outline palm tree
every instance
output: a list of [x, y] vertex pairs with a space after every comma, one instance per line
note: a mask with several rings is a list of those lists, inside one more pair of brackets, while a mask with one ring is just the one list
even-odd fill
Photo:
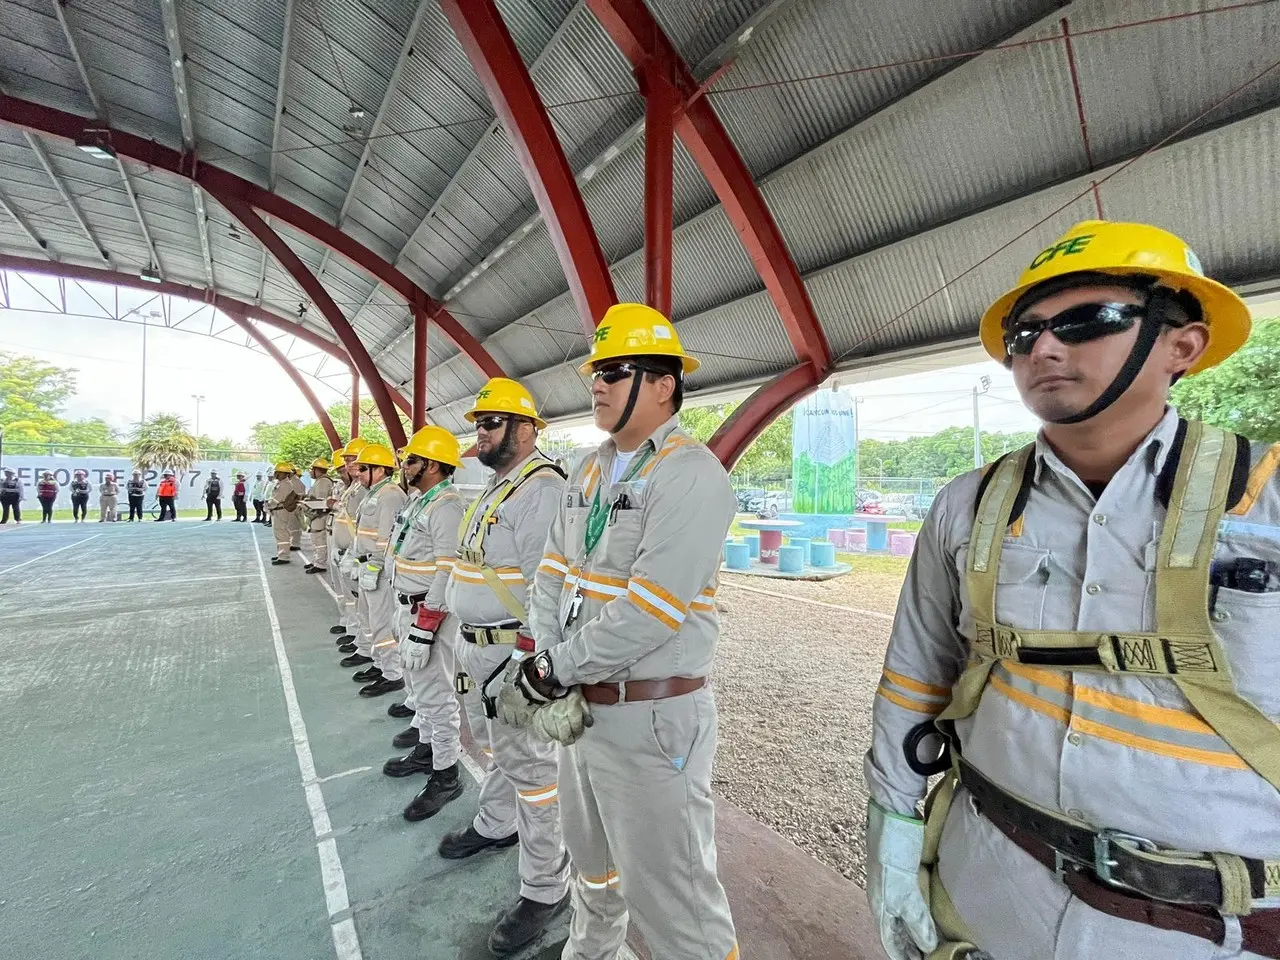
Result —
[[179, 476], [186, 472], [198, 456], [197, 440], [190, 434], [187, 422], [176, 415], [162, 413], [151, 416], [137, 425], [131, 435], [128, 446], [136, 466], [140, 469], [171, 469]]

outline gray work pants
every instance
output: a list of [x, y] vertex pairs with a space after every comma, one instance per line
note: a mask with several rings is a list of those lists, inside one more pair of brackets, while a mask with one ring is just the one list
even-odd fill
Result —
[[[432, 744], [433, 769], [445, 769], [454, 765], [461, 755], [461, 712], [454, 686], [456, 663], [453, 645], [456, 634], [456, 619], [447, 616], [436, 633], [436, 642], [431, 644], [430, 656], [426, 666], [419, 670], [403, 669], [406, 686], [405, 706], [416, 711], [410, 725], [419, 731], [419, 742]], [[412, 606], [397, 602], [397, 636], [404, 640], [415, 616]]]
[[293, 516], [292, 512], [281, 509], [272, 511], [272, 523], [271, 527], [276, 545], [276, 557], [281, 560], [290, 560], [291, 531], [290, 526], [290, 520]]
[[383, 571], [377, 588], [371, 590], [360, 588], [357, 609], [362, 611], [363, 643], [367, 646], [367, 650], [360, 649], [360, 638], [357, 642], [358, 651], [374, 658], [374, 665], [381, 670], [384, 678], [392, 680], [401, 679], [403, 673], [397, 648], [398, 640], [395, 623], [396, 607], [399, 605], [387, 571]]
[[562, 960], [614, 960], [625, 938], [630, 913], [654, 957], [664, 960], [722, 960], [737, 956], [736, 936], [725, 892], [717, 877], [711, 776], [717, 737], [717, 713], [711, 690], [705, 688], [676, 698], [591, 707], [594, 723], [579, 742], [560, 751], [559, 776], [564, 837], [576, 870], [572, 887], [574, 912]]
[[[519, 729], [485, 717], [479, 689], [486, 679], [508, 661], [514, 649], [509, 644], [478, 647], [459, 638], [456, 645], [459, 667], [473, 678], [476, 687], [463, 697], [471, 732], [491, 760], [480, 790], [479, 810], [473, 824], [478, 833], [489, 838], [504, 838], [519, 830], [520, 896], [542, 903], [556, 903], [566, 895], [569, 865], [561, 830], [555, 746], [536, 739], [528, 729]], [[501, 686], [501, 670], [488, 687], [495, 697]]]
[[342, 552], [337, 552], [333, 563], [329, 565], [327, 573], [331, 587], [336, 597], [336, 603], [338, 610], [339, 623], [351, 634], [356, 634], [356, 617], [355, 613], [356, 597], [352, 595], [350, 580], [341, 574], [339, 569]]
[[117, 495], [100, 495], [99, 503], [100, 519], [105, 522], [113, 522], [117, 520]]
[[328, 536], [323, 519], [310, 527], [310, 537], [312, 553], [311, 564], [323, 570], [328, 569]]

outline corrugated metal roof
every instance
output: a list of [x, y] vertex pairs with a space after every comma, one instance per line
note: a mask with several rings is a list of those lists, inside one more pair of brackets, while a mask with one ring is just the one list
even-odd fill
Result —
[[[1273, 62], [1280, 26], [1277, 4], [1209, 12], [1181, 0], [1031, 0], [900, 0], [646, 0], [682, 54], [703, 72], [733, 56], [709, 97], [754, 174], [802, 272], [833, 349], [846, 358], [972, 334], [978, 313], [1032, 250], [1071, 221], [1097, 212], [1088, 193], [973, 271], [968, 268], [1088, 187], [1087, 163], [1060, 20], [1068, 19], [1094, 161], [1104, 165], [1134, 155], [1196, 119], [1203, 135], [1145, 158], [1099, 190], [1107, 216], [1152, 219], [1187, 235], [1210, 267], [1244, 280], [1277, 274], [1273, 217], [1280, 69], [1215, 108], [1214, 103]], [[351, 192], [344, 230], [439, 295], [466, 280], [448, 307], [510, 371], [525, 378], [550, 417], [586, 410], [587, 394], [572, 365], [586, 345], [561, 267], [514, 153], [439, 6], [430, 0], [397, 87], [388, 88], [420, 0], [309, 0], [296, 6], [278, 166], [278, 192], [332, 223]], [[632, 72], [583, 3], [572, 0], [499, 0], [500, 9], [548, 107], [574, 171], [592, 171], [581, 190], [621, 296], [643, 297], [643, 137], [635, 134], [641, 113]], [[682, 147], [675, 162], [674, 313], [687, 346], [706, 361], [691, 387], [716, 387], [787, 368], [794, 357], [771, 300], [707, 181]], [[284, 22], [280, 5], [184, 0], [178, 7], [201, 157], [263, 184], [267, 177]], [[102, 0], [64, 8], [95, 88], [118, 126], [175, 147], [181, 139], [160, 6], [150, 0]], [[12, 93], [85, 115], [92, 109], [52, 8], [41, 0], [8, 0], [0, 25], [0, 79]], [[408, 307], [383, 289], [366, 310], [372, 279], [296, 231], [276, 225], [306, 265], [326, 263], [325, 286], [391, 377], [407, 381], [412, 362]], [[69, 145], [48, 143], [49, 159], [96, 237], [122, 269], [138, 270], [150, 256], [114, 163], [93, 162]], [[0, 128], [0, 190], [62, 258], [101, 261], [19, 133]], [[129, 163], [131, 180], [166, 275], [197, 285], [207, 282], [190, 187]], [[223, 290], [250, 299], [257, 293], [262, 251], [210, 198], [208, 232], [215, 276]], [[452, 426], [482, 377], [445, 337], [432, 330], [430, 394], [436, 420]], [[386, 102], [383, 130], [353, 191], [363, 141], [342, 129], [353, 101], [371, 117]], [[269, 264], [263, 302], [291, 317], [303, 299], [292, 280]], [[0, 249], [32, 256], [31, 240], [0, 214]], [[1003, 39], [1009, 48], [969, 56]], [[326, 327], [314, 305], [305, 322]]]

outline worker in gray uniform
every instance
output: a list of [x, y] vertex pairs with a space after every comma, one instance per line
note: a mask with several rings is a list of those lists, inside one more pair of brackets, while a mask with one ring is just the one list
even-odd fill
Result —
[[[353, 675], [354, 681], [364, 684], [358, 694], [369, 699], [402, 689], [404, 684], [397, 647], [399, 640], [395, 628], [396, 595], [392, 585], [393, 565], [387, 560], [392, 536], [408, 496], [394, 479], [396, 462], [394, 453], [383, 444], [369, 443], [357, 455], [356, 470], [369, 491], [360, 502], [354, 549], [355, 561], [353, 571], [358, 588], [357, 611], [360, 629], [357, 655], [367, 656], [371, 665]], [[359, 650], [362, 641], [368, 652]]]
[[564, 477], [536, 448], [537, 434], [545, 425], [528, 390], [513, 380], [497, 377], [485, 384], [465, 418], [475, 424], [477, 459], [495, 472], [484, 490], [466, 511], [460, 530], [458, 559], [447, 588], [446, 607], [459, 618], [459, 687], [471, 687], [463, 699], [471, 732], [492, 760], [480, 790], [478, 814], [469, 826], [446, 835], [438, 848], [444, 858], [465, 858], [490, 847], [520, 846], [520, 896], [515, 906], [503, 913], [489, 937], [489, 948], [498, 955], [508, 955], [536, 939], [567, 905], [568, 861], [561, 833], [554, 745], [534, 737], [530, 731], [496, 723], [496, 701], [505, 668], [512, 656], [534, 651], [526, 608], [527, 591], [542, 556], [547, 531], [564, 491]]
[[304, 514], [307, 522], [312, 552], [312, 559], [303, 570], [309, 574], [326, 573], [328, 568], [328, 538], [327, 531], [330, 515], [328, 501], [334, 491], [334, 482], [329, 476], [330, 463], [322, 458], [317, 458], [312, 463], [310, 469], [313, 482], [306, 499], [315, 502], [324, 501], [324, 507], [307, 505]]
[[340, 464], [337, 471], [341, 488], [331, 499], [331, 542], [334, 553], [329, 569], [330, 582], [338, 608], [338, 623], [330, 628], [330, 633], [338, 636], [336, 642], [341, 653], [349, 655], [355, 653], [358, 629], [356, 612], [357, 592], [349, 573], [349, 555], [354, 544], [355, 528], [354, 516], [358, 511], [359, 501], [368, 490], [359, 482], [354, 457], [366, 442], [357, 438], [338, 450], [336, 462]]
[[556, 514], [536, 578], [530, 614], [539, 652], [508, 666], [498, 712], [504, 721], [566, 746], [559, 756], [560, 804], [565, 840], [577, 871], [573, 883], [574, 912], [564, 960], [613, 960], [624, 943], [629, 919], [634, 921], [653, 955], [668, 960], [724, 960], [738, 957], [734, 924], [717, 872], [711, 775], [717, 740], [717, 711], [709, 680], [719, 633], [715, 596], [722, 546], [736, 510], [736, 499], [722, 464], [678, 426], [685, 376], [698, 368], [698, 360], [685, 354], [673, 325], [659, 312], [641, 304], [618, 304], [604, 314], [583, 372], [591, 377], [594, 422], [611, 436], [576, 467]]
[[305, 491], [296, 467], [287, 460], [274, 464], [274, 484], [266, 504], [275, 540], [277, 552], [271, 563], [277, 565], [289, 563], [293, 532], [298, 525], [297, 510]]
[[388, 776], [401, 777], [419, 773], [429, 773], [428, 782], [403, 811], [406, 819], [417, 822], [435, 815], [443, 806], [463, 793], [457, 764], [461, 753], [459, 704], [454, 688], [457, 620], [450, 616], [445, 604], [446, 588], [454, 567], [464, 503], [450, 479], [461, 464], [459, 443], [446, 429], [428, 424], [415, 433], [406, 444], [402, 471], [412, 498], [393, 541], [395, 590], [397, 598], [397, 632], [406, 685], [406, 704], [415, 714], [405, 738], [413, 737], [409, 754], [387, 761], [382, 771]]
[[[864, 766], [869, 794], [867, 894], [886, 952], [896, 960], [973, 955], [1071, 960], [1121, 956], [1157, 960], [1280, 957], [1280, 485], [1275, 481], [1280, 449], [1178, 416], [1167, 404], [1171, 382], [1221, 363], [1244, 344], [1251, 326], [1249, 309], [1235, 292], [1205, 276], [1195, 252], [1173, 233], [1145, 224], [1085, 220], [1035, 256], [1020, 278], [981, 318], [980, 339], [989, 356], [1008, 367], [1024, 404], [1044, 423], [1035, 442], [950, 482], [939, 494], [921, 530], [899, 604], [874, 705], [873, 741]], [[922, 817], [917, 812], [929, 775], [943, 773]]]

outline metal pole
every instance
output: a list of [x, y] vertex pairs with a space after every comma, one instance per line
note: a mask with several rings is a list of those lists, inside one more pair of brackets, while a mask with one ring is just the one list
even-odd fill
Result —
[[359, 436], [360, 424], [360, 374], [353, 366], [352, 374], [350, 429], [350, 438], [354, 439]]
[[980, 469], [983, 465], [979, 417], [979, 388], [975, 385], [972, 390], [973, 418], [973, 452], [975, 469]]
[[142, 363], [141, 386], [141, 410], [140, 423], [144, 423], [146, 419], [146, 366], [147, 344], [147, 332], [148, 324], [145, 317], [143, 318], [142, 331]]
[[201, 435], [200, 430], [200, 413], [201, 403], [206, 398], [202, 395], [192, 395], [192, 397], [195, 401], [196, 405], [195, 424], [195, 435], [198, 440]]

